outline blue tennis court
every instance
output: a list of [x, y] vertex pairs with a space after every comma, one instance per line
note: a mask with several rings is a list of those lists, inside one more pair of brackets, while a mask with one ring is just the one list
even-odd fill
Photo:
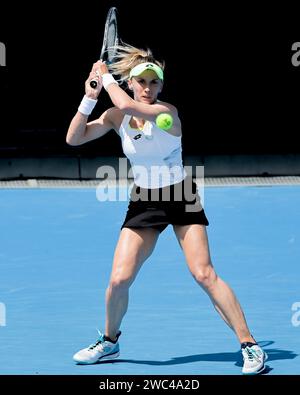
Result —
[[[105, 307], [105, 291], [109, 278], [114, 249], [127, 206], [127, 201], [109, 202], [98, 202], [94, 188], [30, 188], [24, 189], [0, 189], [1, 220], [0, 277], [2, 316], [0, 330], [0, 374], [33, 374], [110, 375], [151, 374], [182, 375], [241, 374], [241, 356], [237, 339], [215, 311], [208, 297], [190, 275], [182, 252], [170, 225], [161, 235], [152, 256], [146, 261], [131, 289], [129, 309], [122, 323], [121, 354], [119, 359], [88, 366], [76, 365], [72, 359], [73, 353], [94, 342], [98, 336], [97, 329], [104, 330]], [[268, 353], [266, 374], [300, 374], [300, 321], [295, 308], [300, 300], [300, 185], [281, 186], [266, 186], [206, 187], [205, 192], [205, 208], [210, 224], [208, 228], [212, 258], [217, 272], [235, 291], [245, 312], [248, 324], [254, 336]]]

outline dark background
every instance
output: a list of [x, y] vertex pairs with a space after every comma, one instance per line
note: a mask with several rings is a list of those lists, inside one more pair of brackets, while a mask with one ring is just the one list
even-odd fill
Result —
[[[299, 153], [298, 135], [299, 125], [300, 68], [291, 65], [291, 45], [300, 39], [300, 29], [297, 20], [297, 10], [291, 4], [266, 6], [243, 3], [239, 5], [204, 2], [187, 1], [176, 4], [172, 1], [85, 1], [80, 4], [55, 2], [8, 4], [1, 6], [0, 41], [6, 44], [7, 52], [7, 67], [0, 67], [1, 111], [0, 156], [15, 155], [109, 155], [121, 155], [121, 147], [118, 135], [111, 132], [102, 138], [78, 147], [70, 147], [65, 142], [67, 129], [84, 93], [84, 84], [93, 62], [97, 60], [102, 42], [104, 22], [108, 8], [113, 5], [118, 7], [120, 36], [123, 40], [138, 47], [150, 47], [158, 59], [164, 59], [166, 63], [165, 88], [160, 98], [177, 106], [183, 125], [183, 146], [185, 154], [236, 154]], [[95, 118], [112, 104], [103, 90], [99, 102], [90, 119]]]

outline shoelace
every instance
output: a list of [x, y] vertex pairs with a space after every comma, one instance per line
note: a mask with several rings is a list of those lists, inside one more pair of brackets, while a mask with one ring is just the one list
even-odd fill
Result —
[[89, 347], [89, 350], [93, 350], [95, 348], [99, 345], [103, 343], [105, 341], [104, 338], [104, 334], [103, 334], [98, 330], [97, 329], [99, 336], [99, 337], [97, 341], [93, 344], [92, 343]]
[[250, 361], [253, 361], [254, 358], [257, 362], [260, 362], [260, 360], [255, 351], [250, 348], [251, 347], [247, 347], [245, 348], [244, 349], [245, 353], [246, 351], [247, 356]]

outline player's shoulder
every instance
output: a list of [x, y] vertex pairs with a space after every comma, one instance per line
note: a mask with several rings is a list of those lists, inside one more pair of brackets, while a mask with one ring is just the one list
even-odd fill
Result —
[[106, 114], [108, 118], [114, 127], [114, 130], [118, 133], [120, 127], [122, 123], [124, 116], [124, 112], [123, 112], [119, 109], [116, 107], [112, 107], [106, 110]]
[[106, 110], [107, 116], [113, 119], [114, 118], [120, 117], [125, 115], [124, 114], [119, 108], [115, 107], [111, 107]]
[[170, 103], [163, 101], [157, 100], [156, 104], [165, 106], [166, 107], [173, 113], [176, 114], [178, 113], [178, 110], [176, 106]]
[[106, 110], [106, 115], [109, 120], [113, 123], [120, 120], [124, 118], [124, 112], [122, 112], [119, 108], [115, 107], [111, 107]]

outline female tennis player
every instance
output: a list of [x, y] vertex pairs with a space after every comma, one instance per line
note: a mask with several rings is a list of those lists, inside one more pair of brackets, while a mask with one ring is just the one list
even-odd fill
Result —
[[[181, 122], [176, 108], [171, 104], [158, 100], [158, 95], [162, 91], [164, 78], [164, 65], [155, 59], [150, 50], [143, 50], [126, 45], [119, 49], [116, 63], [108, 69], [105, 63], [99, 61], [94, 64], [85, 85], [85, 95], [70, 125], [66, 138], [68, 144], [76, 146], [101, 137], [113, 129], [120, 136], [124, 153], [130, 161], [134, 177], [134, 181], [127, 213], [121, 228], [114, 255], [111, 275], [106, 294], [106, 318], [105, 331], [94, 344], [76, 353], [73, 358], [78, 364], [92, 364], [104, 360], [117, 358], [119, 354], [119, 341], [121, 321], [127, 311], [129, 296], [129, 289], [146, 259], [151, 255], [160, 233], [171, 223], [184, 254], [191, 274], [208, 295], [219, 314], [235, 333], [240, 343], [244, 362], [242, 372], [246, 374], [257, 374], [264, 370], [267, 355], [256, 342], [249, 331], [243, 312], [237, 299], [230, 287], [218, 276], [211, 261], [206, 228], [208, 221], [202, 207], [195, 182], [187, 174], [182, 166], [181, 145]], [[114, 106], [105, 111], [98, 119], [88, 122], [88, 118], [96, 103], [102, 88], [107, 91]], [[163, 113], [171, 114], [174, 123], [169, 130], [162, 130], [156, 124], [156, 116]], [[122, 89], [118, 82], [114, 79], [113, 74], [120, 76], [119, 82], [125, 82], [127, 89]], [[90, 82], [93, 78], [99, 82], [95, 89], [91, 88]], [[125, 90], [132, 91], [133, 99]]]

